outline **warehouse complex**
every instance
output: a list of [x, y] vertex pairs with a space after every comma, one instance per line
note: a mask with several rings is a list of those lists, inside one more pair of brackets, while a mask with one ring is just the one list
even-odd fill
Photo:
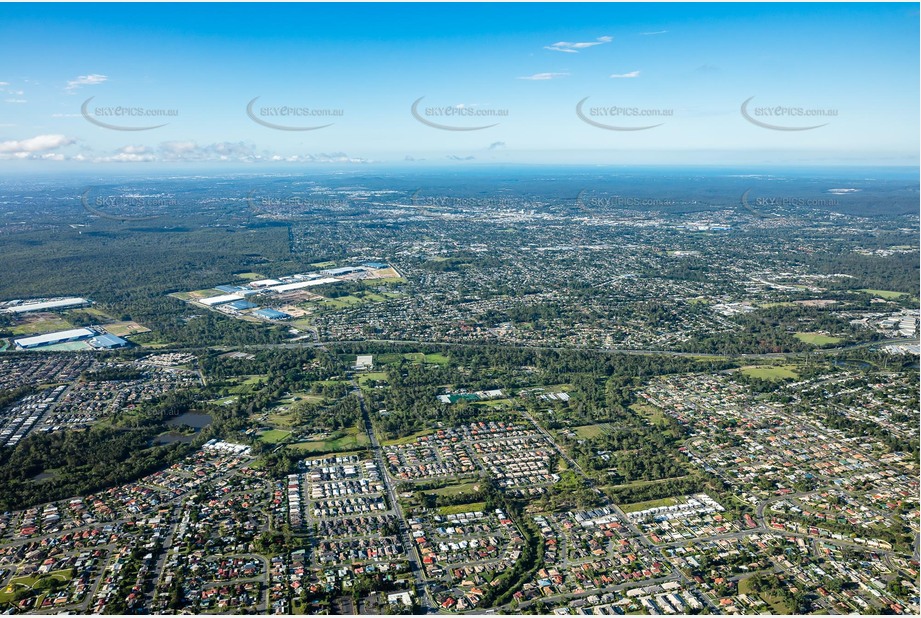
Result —
[[85, 342], [87, 349], [113, 349], [125, 347], [130, 343], [126, 340], [108, 333], [101, 332], [91, 328], [78, 328], [15, 339], [14, 343], [17, 349], [25, 350], [76, 342]]
[[180, 298], [235, 317], [250, 317], [273, 322], [290, 319], [296, 316], [287, 313], [289, 307], [311, 297], [310, 289], [322, 286], [333, 285], [348, 281], [356, 281], [400, 276], [392, 266], [384, 262], [367, 262], [357, 266], [344, 266], [305, 273], [301, 273], [275, 278], [259, 278], [236, 284], [224, 284], [215, 286], [211, 289], [188, 293]]
[[46, 299], [23, 301], [25, 300], [16, 300], [7, 302], [0, 306], [0, 313], [18, 314], [59, 309], [67, 309], [81, 307], [90, 305], [91, 301], [81, 297], [69, 297], [67, 298]]

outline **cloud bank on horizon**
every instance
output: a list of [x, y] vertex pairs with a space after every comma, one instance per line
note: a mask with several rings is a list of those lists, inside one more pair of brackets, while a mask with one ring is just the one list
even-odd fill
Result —
[[[134, 6], [64, 6], [52, 16], [30, 5], [13, 5], [0, 29], [0, 46], [9, 56], [47, 30], [45, 49], [20, 58], [0, 76], [0, 161], [117, 164], [239, 163], [244, 164], [456, 161], [561, 163], [629, 161], [661, 153], [664, 160], [709, 163], [681, 153], [722, 152], [725, 160], [772, 160], [785, 157], [818, 164], [840, 161], [904, 165], [918, 165], [918, 32], [903, 19], [910, 6], [857, 4], [846, 14], [824, 5], [678, 6], [664, 19], [649, 5], [485, 6], [423, 5], [401, 22], [380, 7], [363, 7], [369, 20], [349, 21], [350, 6], [282, 6], [254, 13], [251, 6], [229, 5], [210, 21], [201, 20], [203, 8], [190, 5], [160, 7], [151, 15]], [[82, 28], [93, 23], [91, 43]], [[125, 24], [144, 25], [128, 35]], [[180, 37], [175, 31], [191, 31], [198, 36]]]

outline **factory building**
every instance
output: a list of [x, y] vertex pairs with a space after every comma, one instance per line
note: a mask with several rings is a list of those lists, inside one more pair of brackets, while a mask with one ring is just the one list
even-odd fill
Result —
[[91, 304], [89, 300], [79, 297], [70, 297], [44, 301], [14, 301], [10, 303], [4, 308], [0, 309], [0, 313], [8, 313], [17, 314], [30, 312], [72, 308], [85, 306]]
[[290, 315], [283, 312], [268, 308], [253, 310], [253, 315], [270, 320], [282, 320], [291, 319]]
[[99, 349], [114, 349], [126, 347], [130, 344], [128, 341], [120, 337], [108, 333], [104, 333], [90, 339], [88, 343], [93, 347]]
[[79, 328], [16, 339], [15, 338], [14, 343], [18, 349], [31, 349], [43, 346], [89, 339], [97, 336], [96, 332], [88, 328]]

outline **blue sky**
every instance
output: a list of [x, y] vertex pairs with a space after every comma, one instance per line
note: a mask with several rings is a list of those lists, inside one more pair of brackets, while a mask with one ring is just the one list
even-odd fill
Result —
[[[145, 169], [207, 164], [232, 166], [397, 164], [462, 166], [486, 163], [918, 165], [919, 48], [918, 4], [680, 4], [585, 4], [94, 5], [0, 4], [0, 168], [67, 169], [94, 166]], [[159, 117], [112, 115], [118, 107], [173, 111], [176, 115]], [[320, 111], [323, 116], [270, 115], [282, 106]], [[330, 126], [312, 131], [280, 130], [261, 125], [257, 120], [287, 127]], [[100, 127], [92, 120], [123, 128], [166, 125], [141, 132]], [[443, 130], [423, 121], [457, 129], [494, 125], [480, 130]], [[752, 97], [745, 111], [760, 125], [745, 118], [739, 108]], [[245, 110], [256, 96], [252, 116]], [[421, 97], [416, 116], [410, 108]]]

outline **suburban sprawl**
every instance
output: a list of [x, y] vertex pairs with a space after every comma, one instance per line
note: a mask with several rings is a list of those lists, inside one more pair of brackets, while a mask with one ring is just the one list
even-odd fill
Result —
[[114, 200], [111, 213], [83, 207], [80, 186], [17, 180], [0, 185], [2, 203], [29, 204], [0, 214], [4, 272], [0, 295], [0, 611], [9, 614], [484, 614], [603, 615], [920, 614], [918, 181], [895, 178], [663, 174], [606, 174], [546, 169], [518, 184], [516, 175], [492, 172], [459, 179], [435, 172], [425, 179], [354, 172], [307, 177], [182, 177], [96, 186], [99, 193], [167, 196], [181, 208]]

